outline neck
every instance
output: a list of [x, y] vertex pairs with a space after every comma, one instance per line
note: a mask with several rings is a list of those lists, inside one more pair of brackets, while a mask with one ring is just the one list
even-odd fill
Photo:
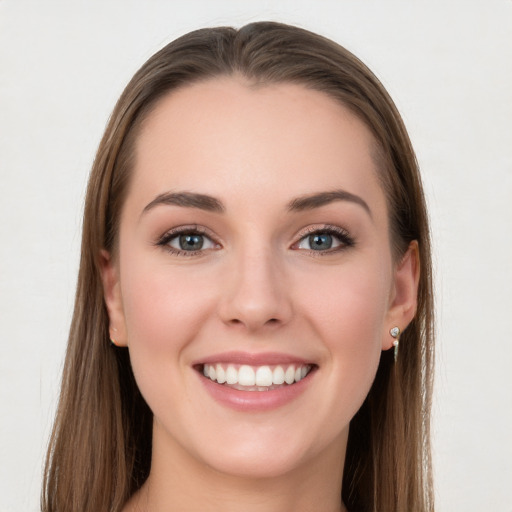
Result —
[[310, 458], [303, 464], [285, 473], [268, 477], [236, 476], [222, 473], [192, 457], [183, 450], [174, 446], [171, 453], [154, 438], [151, 473], [144, 485], [133, 497], [122, 512], [161, 512], [172, 510], [183, 512], [214, 512], [221, 509], [225, 512], [302, 512], [314, 510], [325, 512], [347, 512], [341, 500], [341, 486], [347, 435], [336, 441], [336, 446], [329, 445], [322, 453]]

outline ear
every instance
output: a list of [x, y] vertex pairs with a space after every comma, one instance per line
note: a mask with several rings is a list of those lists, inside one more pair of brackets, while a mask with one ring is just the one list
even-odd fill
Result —
[[109, 318], [109, 332], [111, 341], [117, 346], [127, 346], [127, 341], [125, 319], [123, 307], [119, 276], [119, 269], [117, 265], [109, 252], [105, 250], [100, 250], [100, 269], [103, 286], [103, 292]]
[[393, 345], [394, 338], [389, 334], [389, 330], [396, 326], [402, 333], [415, 316], [417, 305], [417, 297], [420, 273], [419, 249], [417, 241], [412, 241], [402, 259], [397, 265], [394, 272], [394, 278], [390, 298], [390, 305], [386, 317], [386, 321], [385, 325], [387, 328], [383, 338], [382, 350], [389, 350]]

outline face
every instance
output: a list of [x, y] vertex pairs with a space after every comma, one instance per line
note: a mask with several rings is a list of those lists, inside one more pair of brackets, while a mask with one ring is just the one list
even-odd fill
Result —
[[349, 423], [371, 387], [382, 350], [391, 347], [390, 327], [404, 327], [414, 312], [416, 273], [412, 256], [395, 266], [391, 256], [387, 207], [372, 154], [373, 139], [368, 129], [344, 107], [322, 93], [287, 83], [253, 89], [239, 79], [227, 78], [204, 82], [168, 94], [143, 123], [137, 142], [134, 173], [120, 220], [119, 255], [115, 261], [104, 253], [103, 281], [113, 336], [119, 344], [127, 345], [138, 386], [154, 414], [154, 447], [175, 460], [190, 460], [230, 475], [277, 476], [344, 453]]

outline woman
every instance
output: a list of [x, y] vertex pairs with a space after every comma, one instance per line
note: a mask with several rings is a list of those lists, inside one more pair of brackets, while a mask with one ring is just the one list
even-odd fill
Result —
[[44, 511], [276, 510], [432, 511], [429, 424], [433, 355], [433, 312], [428, 221], [417, 165], [405, 128], [389, 96], [371, 72], [349, 52], [329, 40], [298, 28], [275, 23], [254, 23], [237, 30], [230, 28], [203, 29], [183, 36], [154, 55], [132, 78], [112, 114], [93, 166], [86, 199], [79, 280], [58, 411], [48, 455], [42, 503]]

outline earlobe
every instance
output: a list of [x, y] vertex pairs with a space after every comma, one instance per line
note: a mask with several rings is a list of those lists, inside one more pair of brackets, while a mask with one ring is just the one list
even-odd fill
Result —
[[417, 241], [412, 241], [409, 246], [402, 259], [397, 265], [394, 272], [394, 279], [390, 304], [387, 316], [386, 331], [383, 341], [383, 351], [392, 347], [394, 339], [389, 334], [389, 329], [396, 326], [403, 332], [415, 316], [417, 305], [417, 300], [420, 272], [419, 247]]
[[103, 287], [103, 294], [109, 318], [109, 333], [112, 343], [117, 346], [127, 346], [124, 313], [122, 305], [122, 300], [119, 277], [119, 270], [110, 253], [105, 250], [101, 250], [99, 255], [101, 276]]

